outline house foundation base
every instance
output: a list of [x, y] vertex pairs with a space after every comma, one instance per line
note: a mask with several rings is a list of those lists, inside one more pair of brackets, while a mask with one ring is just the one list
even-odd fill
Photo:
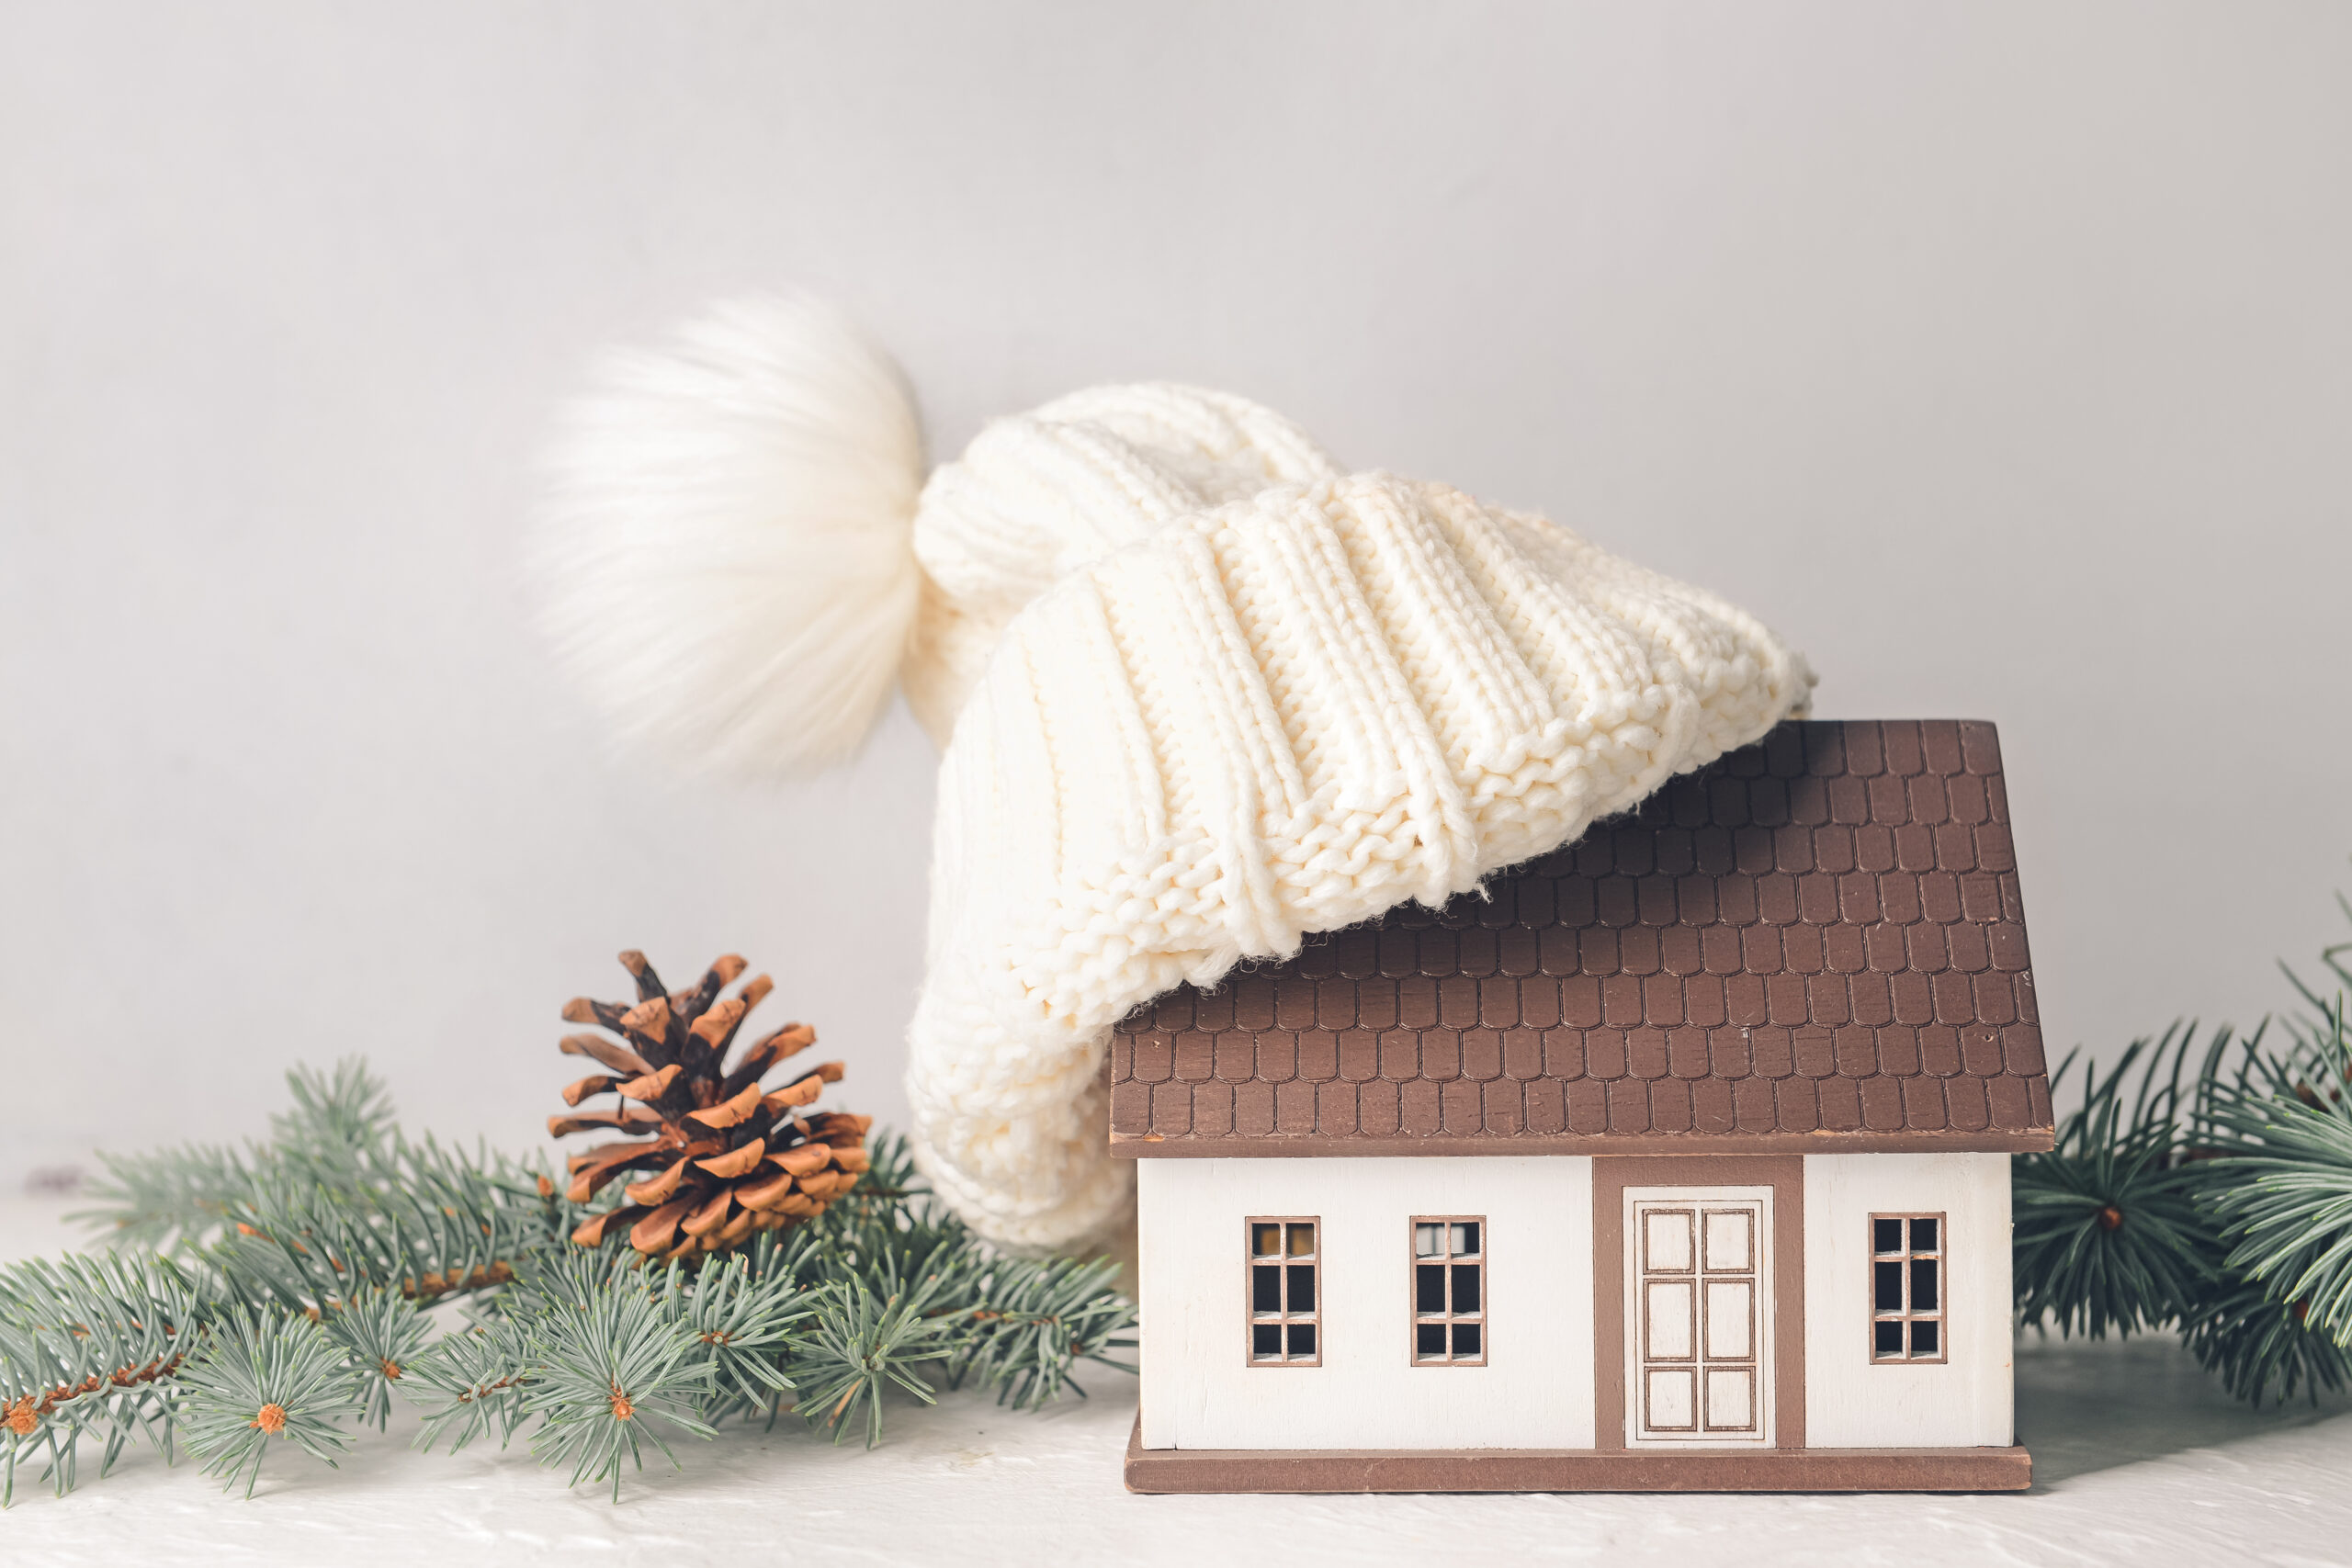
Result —
[[1996, 1492], [2026, 1490], [2031, 1483], [2030, 1457], [2023, 1447], [1874, 1449], [1625, 1450], [1147, 1450], [1141, 1446], [1139, 1418], [1125, 1459], [1126, 1488], [1145, 1494], [1301, 1494], [1532, 1492]]

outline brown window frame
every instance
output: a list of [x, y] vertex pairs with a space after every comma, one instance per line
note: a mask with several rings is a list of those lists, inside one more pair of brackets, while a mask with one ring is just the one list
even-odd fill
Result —
[[[1488, 1265], [1491, 1237], [1486, 1215], [1413, 1215], [1408, 1220], [1407, 1239], [1408, 1257], [1408, 1364], [1416, 1368], [1482, 1367], [1487, 1365], [1491, 1350]], [[1419, 1295], [1419, 1269], [1427, 1265], [1419, 1248], [1419, 1226], [1439, 1225], [1443, 1251], [1435, 1255], [1436, 1266], [1445, 1269], [1441, 1312], [1422, 1312]], [[1466, 1266], [1476, 1269], [1476, 1305], [1472, 1311], [1454, 1310], [1454, 1269]], [[1433, 1325], [1443, 1326], [1445, 1353], [1435, 1357], [1423, 1354], [1419, 1341], [1421, 1328]], [[1454, 1354], [1456, 1326], [1476, 1325], [1479, 1348], [1474, 1356]], [[1453, 1227], [1466, 1224], [1477, 1226], [1477, 1248], [1457, 1256], [1453, 1249]]]
[[[1867, 1284], [1869, 1314], [1868, 1359], [1873, 1366], [1934, 1365], [1949, 1363], [1951, 1340], [1951, 1284], [1949, 1217], [1945, 1212], [1871, 1212], [1865, 1243], [1870, 1267]], [[1898, 1269], [1899, 1304], [1892, 1310], [1880, 1305], [1879, 1269], [1889, 1263]], [[1931, 1308], [1921, 1309], [1916, 1306], [1917, 1263], [1932, 1263], [1935, 1300]], [[1882, 1324], [1900, 1324], [1901, 1350], [1894, 1353], [1882, 1352], [1878, 1340]], [[1930, 1354], [1914, 1353], [1917, 1324], [1933, 1323], [1936, 1349]], [[1891, 1222], [1900, 1224], [1898, 1248], [1883, 1252], [1878, 1246], [1878, 1225]], [[1917, 1245], [1916, 1224], [1925, 1220], [1934, 1224], [1934, 1246], [1923, 1248]]]
[[[1244, 1364], [1255, 1368], [1320, 1367], [1324, 1344], [1321, 1317], [1324, 1292], [1321, 1273], [1323, 1229], [1320, 1216], [1291, 1215], [1256, 1215], [1245, 1219], [1243, 1257]], [[1257, 1228], [1263, 1225], [1278, 1226], [1282, 1249], [1277, 1255], [1277, 1309], [1264, 1314], [1257, 1309], [1255, 1271], [1264, 1255], [1256, 1251]], [[1303, 1267], [1309, 1270], [1311, 1305], [1305, 1311], [1291, 1310], [1294, 1269]], [[1262, 1326], [1276, 1326], [1283, 1353], [1272, 1358], [1257, 1353], [1256, 1331]], [[1304, 1326], [1311, 1330], [1313, 1350], [1305, 1357], [1290, 1353], [1294, 1329]], [[1311, 1226], [1309, 1250], [1302, 1255], [1290, 1250], [1295, 1242], [1292, 1226]]]

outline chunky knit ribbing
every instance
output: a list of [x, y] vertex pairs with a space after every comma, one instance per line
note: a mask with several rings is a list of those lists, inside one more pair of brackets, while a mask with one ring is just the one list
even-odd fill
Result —
[[[993, 428], [926, 491], [914, 541], [933, 585], [1016, 495], [1064, 497], [1013, 550], [1024, 581], [957, 631], [987, 649], [977, 673], [954, 671], [958, 640], [932, 617], [909, 680], [954, 717], [941, 777], [928, 972], [911, 1029], [910, 1086], [922, 1164], [943, 1193], [985, 1234], [1014, 1247], [1059, 1247], [1110, 1234], [1130, 1202], [1126, 1168], [1108, 1156], [1098, 1067], [1109, 1025], [1136, 1005], [1182, 981], [1208, 986], [1242, 960], [1289, 955], [1305, 934], [1365, 920], [1408, 898], [1434, 904], [1636, 802], [1667, 778], [1754, 739], [1805, 700], [1804, 664], [1757, 622], [1716, 598], [1614, 558], [1546, 519], [1492, 509], [1453, 489], [1374, 473], [1342, 477], [1286, 424], [1245, 403], [1178, 389], [1107, 389]], [[1174, 431], [1149, 419], [1154, 405], [1225, 415]]]

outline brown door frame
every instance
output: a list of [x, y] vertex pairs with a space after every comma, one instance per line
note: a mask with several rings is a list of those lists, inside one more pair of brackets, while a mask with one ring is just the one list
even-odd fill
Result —
[[1592, 1213], [1595, 1347], [1595, 1442], [1598, 1450], [1625, 1450], [1626, 1386], [1624, 1191], [1630, 1187], [1769, 1187], [1772, 1193], [1772, 1389], [1774, 1449], [1805, 1448], [1804, 1165], [1803, 1156], [1672, 1156], [1594, 1157]]

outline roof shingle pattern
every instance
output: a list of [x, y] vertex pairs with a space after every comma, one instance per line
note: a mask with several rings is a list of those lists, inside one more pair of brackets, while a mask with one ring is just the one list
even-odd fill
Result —
[[2018, 1150], [2051, 1146], [2052, 1114], [1996, 738], [1984, 722], [1786, 722], [1758, 743], [1668, 783], [1634, 810], [1436, 910], [1407, 904], [1371, 923], [1310, 937], [1293, 961], [1234, 974], [1212, 992], [1180, 986], [1116, 1025], [1107, 1061], [1114, 1150], [1136, 1156], [1521, 1152], [1724, 1153], [1834, 1149]]

